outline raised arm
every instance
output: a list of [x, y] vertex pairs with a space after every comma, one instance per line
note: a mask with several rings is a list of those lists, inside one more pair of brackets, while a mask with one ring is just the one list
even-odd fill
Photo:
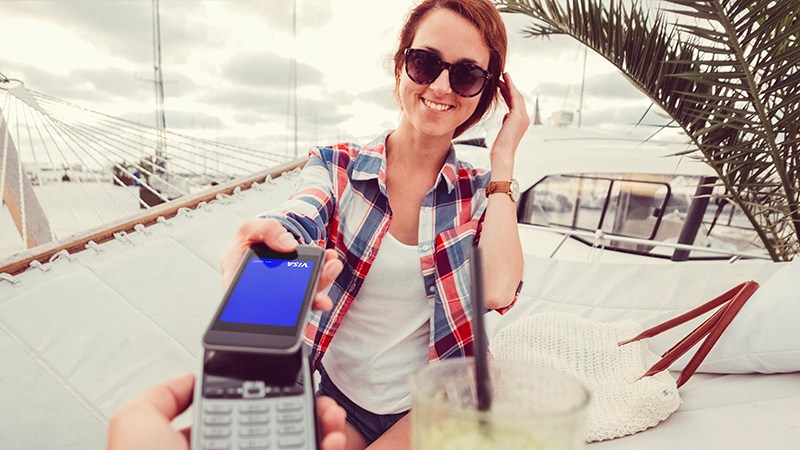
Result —
[[[509, 195], [498, 193], [489, 196], [479, 243], [484, 258], [485, 280], [484, 284], [486, 307], [492, 309], [501, 309], [512, 303], [523, 275], [523, 257], [516, 219], [516, 204]], [[491, 181], [508, 181], [514, 178], [514, 159], [517, 148], [530, 122], [525, 106], [524, 100], [506, 72], [499, 82], [499, 89], [509, 109], [503, 120], [503, 124], [490, 152]]]

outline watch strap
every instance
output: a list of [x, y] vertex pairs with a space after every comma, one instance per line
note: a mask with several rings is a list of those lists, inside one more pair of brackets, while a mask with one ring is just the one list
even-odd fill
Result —
[[512, 181], [492, 181], [488, 183], [485, 191], [487, 197], [495, 193], [511, 193], [511, 189]]

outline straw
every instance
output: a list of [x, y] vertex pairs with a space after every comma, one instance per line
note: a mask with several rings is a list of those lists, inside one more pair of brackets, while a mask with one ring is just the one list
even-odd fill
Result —
[[477, 405], [479, 411], [487, 411], [491, 408], [492, 398], [492, 383], [489, 372], [488, 363], [488, 346], [484, 323], [484, 316], [483, 263], [480, 249], [476, 247], [472, 250], [471, 263], [471, 299], [473, 316], [472, 327], [475, 368], [475, 376], [477, 392]]

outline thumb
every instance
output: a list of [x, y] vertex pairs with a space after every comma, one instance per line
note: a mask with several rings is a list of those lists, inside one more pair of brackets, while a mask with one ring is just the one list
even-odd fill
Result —
[[136, 399], [131, 403], [152, 408], [165, 417], [170, 420], [174, 418], [188, 408], [192, 401], [193, 388], [195, 379], [193, 374], [188, 373], [163, 382], [150, 388], [144, 392]]
[[254, 243], [261, 243], [266, 244], [271, 249], [282, 252], [290, 252], [295, 250], [298, 243], [294, 236], [285, 229], [281, 223], [273, 219], [257, 219], [245, 222], [238, 233], [244, 238], [240, 242], [244, 241], [245, 245], [250, 245]]

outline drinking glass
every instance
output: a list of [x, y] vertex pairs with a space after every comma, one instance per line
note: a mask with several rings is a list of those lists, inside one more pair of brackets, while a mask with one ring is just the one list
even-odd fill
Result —
[[458, 358], [432, 364], [414, 374], [411, 379], [412, 408], [411, 415], [413, 448], [417, 450], [526, 449], [544, 450], [579, 449], [585, 447], [585, 427], [589, 395], [581, 383], [567, 375], [551, 370], [520, 362], [489, 360], [489, 371], [492, 383], [491, 407], [485, 411], [479, 411], [474, 358]]

